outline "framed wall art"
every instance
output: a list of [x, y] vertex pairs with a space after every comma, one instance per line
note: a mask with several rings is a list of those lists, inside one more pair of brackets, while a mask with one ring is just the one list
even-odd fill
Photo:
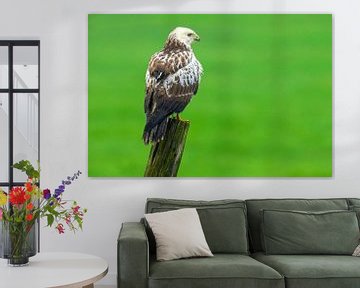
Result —
[[163, 141], [171, 119], [187, 120], [189, 125], [177, 172], [177, 177], [332, 177], [332, 14], [148, 14], [131, 15], [127, 14], [90, 14], [88, 18], [88, 79], [89, 90], [88, 113], [88, 171], [90, 177], [143, 177], [151, 155], [150, 151], [156, 143]]

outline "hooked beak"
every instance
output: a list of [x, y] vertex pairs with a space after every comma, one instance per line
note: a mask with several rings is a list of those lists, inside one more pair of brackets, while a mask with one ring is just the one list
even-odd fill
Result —
[[198, 42], [200, 41], [200, 37], [196, 34], [194, 40]]

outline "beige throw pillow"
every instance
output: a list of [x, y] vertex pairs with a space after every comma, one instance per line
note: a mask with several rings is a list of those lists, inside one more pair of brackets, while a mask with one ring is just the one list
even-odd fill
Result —
[[353, 256], [360, 257], [360, 243], [355, 249], [352, 255]]
[[155, 237], [156, 242], [157, 260], [159, 261], [172, 260], [182, 258], [208, 256], [213, 256], [206, 241], [198, 214], [195, 208], [187, 208], [171, 211], [158, 213], [146, 214], [144, 215]]

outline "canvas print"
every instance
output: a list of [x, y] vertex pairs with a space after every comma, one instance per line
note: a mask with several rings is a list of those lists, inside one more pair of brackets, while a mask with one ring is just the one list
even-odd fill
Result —
[[88, 19], [88, 82], [89, 87], [88, 112], [88, 177], [332, 177], [332, 15], [326, 14], [143, 14], [89, 14]]

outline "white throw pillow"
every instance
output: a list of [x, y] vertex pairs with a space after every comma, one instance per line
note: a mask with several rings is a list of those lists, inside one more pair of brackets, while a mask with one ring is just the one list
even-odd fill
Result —
[[144, 215], [155, 237], [156, 242], [157, 260], [159, 261], [172, 260], [182, 258], [194, 257], [213, 256], [206, 241], [198, 214], [195, 208], [187, 208], [171, 211], [158, 213], [146, 214]]
[[352, 255], [353, 256], [360, 257], [360, 243], [355, 249]]

